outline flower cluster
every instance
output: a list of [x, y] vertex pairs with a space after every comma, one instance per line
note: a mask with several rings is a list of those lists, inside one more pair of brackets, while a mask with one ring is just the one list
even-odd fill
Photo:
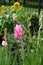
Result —
[[15, 2], [11, 7], [12, 9], [16, 9], [20, 7], [20, 3], [19, 2]]
[[22, 36], [22, 25], [20, 24], [18, 25], [17, 23], [16, 26], [14, 29], [14, 37], [18, 39], [20, 39]]

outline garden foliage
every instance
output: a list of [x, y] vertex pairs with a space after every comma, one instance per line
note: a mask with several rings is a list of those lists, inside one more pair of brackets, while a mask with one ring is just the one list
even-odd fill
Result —
[[[28, 11], [25, 10], [27, 9], [22, 6], [21, 7], [19, 2], [17, 2], [15, 3], [11, 6], [7, 7], [3, 5], [4, 6], [1, 6], [0, 10], [1, 8], [0, 13], [0, 65], [43, 65], [43, 30], [41, 32], [41, 29], [43, 29], [43, 13], [42, 14], [43, 11], [41, 11], [40, 17], [37, 13], [36, 15], [36, 12], [32, 11], [32, 14], [31, 11], [26, 12]], [[4, 41], [3, 45], [2, 42], [2, 41]]]

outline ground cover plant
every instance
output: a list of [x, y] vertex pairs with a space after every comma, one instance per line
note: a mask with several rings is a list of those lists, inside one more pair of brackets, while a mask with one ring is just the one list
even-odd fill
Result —
[[0, 11], [0, 65], [43, 65], [43, 9], [40, 13], [40, 15], [38, 15], [37, 8], [35, 12], [35, 9], [32, 9], [32, 10], [24, 8], [22, 4], [21, 7], [19, 2], [15, 2], [12, 6], [7, 7], [3, 5], [1, 6]]

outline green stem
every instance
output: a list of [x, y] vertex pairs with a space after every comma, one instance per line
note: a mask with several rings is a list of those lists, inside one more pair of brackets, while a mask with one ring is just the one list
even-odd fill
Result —
[[36, 65], [37, 65], [39, 60], [38, 61], [37, 59], [39, 59], [39, 55], [38, 57], [39, 53], [39, 51], [38, 50], [40, 49], [38, 49], [40, 44], [40, 30], [42, 26], [41, 24], [38, 32], [38, 36], [37, 45], [36, 51]]
[[37, 46], [37, 50], [38, 50], [40, 38], [40, 30], [42, 26], [41, 24], [38, 32], [38, 37]]
[[21, 52], [21, 57], [23, 61], [23, 65], [24, 65], [24, 42], [22, 40], [21, 47], [22, 47]]
[[6, 38], [7, 34], [7, 29], [5, 27], [4, 31], [5, 35], [5, 41], [7, 41], [7, 36]]

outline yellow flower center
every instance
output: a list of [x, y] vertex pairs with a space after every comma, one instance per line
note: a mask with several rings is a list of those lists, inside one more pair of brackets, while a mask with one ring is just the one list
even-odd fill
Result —
[[20, 3], [19, 2], [15, 2], [14, 4], [14, 8], [19, 8], [20, 7]]

